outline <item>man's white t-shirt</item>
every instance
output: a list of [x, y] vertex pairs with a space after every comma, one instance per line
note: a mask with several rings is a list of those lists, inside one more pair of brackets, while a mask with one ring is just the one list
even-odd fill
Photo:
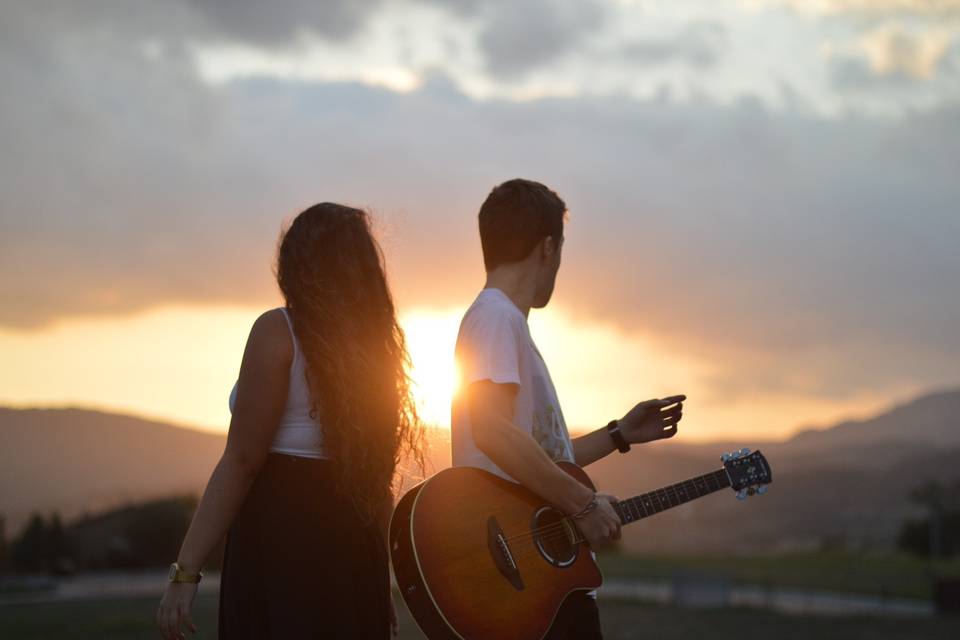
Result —
[[[493, 287], [482, 290], [463, 318], [456, 343], [456, 356], [463, 389], [475, 382], [489, 380], [495, 383], [518, 385], [513, 421], [516, 426], [531, 434], [553, 461], [574, 461], [573, 446], [560, 407], [555, 389], [546, 366], [530, 335], [526, 317], [503, 292]], [[453, 465], [477, 467], [511, 480], [510, 476], [494, 464], [476, 445], [473, 438], [468, 406], [464, 394], [453, 401], [451, 429]]]

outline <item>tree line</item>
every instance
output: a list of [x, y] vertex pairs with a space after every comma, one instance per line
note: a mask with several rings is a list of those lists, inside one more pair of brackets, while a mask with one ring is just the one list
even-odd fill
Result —
[[[196, 496], [175, 496], [124, 506], [94, 515], [84, 515], [66, 525], [58, 512], [48, 514], [34, 513], [18, 536], [7, 542], [2, 519], [0, 515], [0, 570], [7, 572], [65, 574], [81, 571], [109, 569], [131, 569], [165, 567], [176, 558], [180, 545], [197, 505]], [[212, 555], [211, 568], [216, 568], [222, 555], [222, 548]]]
[[[84, 515], [66, 525], [58, 512], [48, 514], [34, 513], [18, 535], [7, 541], [4, 518], [0, 513], [0, 572], [65, 574], [88, 570], [155, 568], [166, 566], [175, 559], [198, 502], [194, 495], [182, 495], [128, 505], [94, 515]], [[897, 545], [899, 549], [919, 556], [938, 558], [960, 554], [960, 480], [947, 484], [932, 482], [918, 487], [911, 492], [911, 500], [925, 507], [927, 516], [905, 522], [899, 534]], [[223, 543], [212, 555], [208, 568], [219, 568]]]

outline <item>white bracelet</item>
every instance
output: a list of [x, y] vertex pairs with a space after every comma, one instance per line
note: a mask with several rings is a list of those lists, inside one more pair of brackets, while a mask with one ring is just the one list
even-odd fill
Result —
[[574, 514], [569, 517], [575, 520], [580, 519], [595, 509], [596, 509], [599, 503], [598, 502], [597, 494], [594, 493], [590, 501], [584, 507]]

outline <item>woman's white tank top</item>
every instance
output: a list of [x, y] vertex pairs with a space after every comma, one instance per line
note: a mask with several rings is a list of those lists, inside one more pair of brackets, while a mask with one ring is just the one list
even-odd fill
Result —
[[[305, 372], [305, 361], [288, 312], [286, 308], [280, 307], [290, 331], [295, 354], [290, 367], [288, 394], [284, 411], [277, 431], [269, 451], [289, 455], [313, 458], [327, 458], [323, 448], [322, 430], [320, 424], [310, 416], [311, 403]], [[237, 390], [236, 382], [230, 394], [229, 403], [231, 413], [234, 408]]]

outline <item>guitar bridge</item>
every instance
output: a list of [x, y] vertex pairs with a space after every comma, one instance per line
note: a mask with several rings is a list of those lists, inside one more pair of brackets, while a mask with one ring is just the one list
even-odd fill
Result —
[[508, 543], [495, 517], [491, 516], [487, 519], [488, 548], [499, 571], [516, 590], [524, 590], [524, 584], [521, 578], [517, 564], [512, 554]]

